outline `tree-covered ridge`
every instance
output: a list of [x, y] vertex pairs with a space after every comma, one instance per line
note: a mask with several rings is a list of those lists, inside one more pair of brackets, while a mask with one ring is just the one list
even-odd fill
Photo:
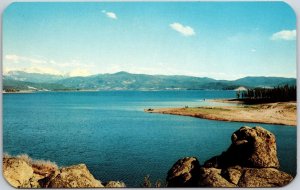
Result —
[[49, 90], [60, 90], [64, 89], [77, 90], [233, 90], [242, 86], [246, 88], [265, 87], [270, 87], [287, 84], [292, 85], [296, 84], [296, 78], [272, 77], [246, 77], [235, 80], [221, 80], [205, 77], [200, 77], [177, 75], [159, 75], [137, 74], [123, 72], [119, 72], [111, 74], [100, 74], [88, 76], [74, 77], [54, 75], [45, 74], [29, 73], [18, 71], [14, 71], [3, 76], [3, 89], [11, 89], [26, 90], [35, 89], [40, 90], [44, 89]]
[[238, 91], [237, 94], [237, 98], [240, 99], [240, 98], [247, 101], [253, 101], [272, 102], [279, 102], [292, 101], [296, 101], [297, 95], [297, 90], [296, 85], [281, 85], [283, 86], [279, 86], [272, 88], [259, 88], [247, 89], [247, 91]]

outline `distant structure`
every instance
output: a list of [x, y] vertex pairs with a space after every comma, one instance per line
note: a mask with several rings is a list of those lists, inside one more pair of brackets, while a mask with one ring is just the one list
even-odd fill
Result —
[[242, 86], [239, 87], [233, 90], [236, 91], [247, 91], [248, 89]]
[[243, 94], [243, 92], [247, 91], [248, 89], [242, 86], [239, 87], [233, 90], [237, 91], [236, 95], [237, 99], [238, 99], [242, 98]]

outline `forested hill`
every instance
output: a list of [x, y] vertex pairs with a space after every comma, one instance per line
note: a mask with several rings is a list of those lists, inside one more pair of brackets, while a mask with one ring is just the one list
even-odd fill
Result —
[[3, 75], [3, 89], [32, 90], [51, 90], [49, 91], [58, 90], [173, 90], [232, 90], [242, 86], [248, 88], [260, 87], [271, 88], [275, 86], [288, 84], [289, 85], [296, 85], [296, 78], [271, 77], [247, 77], [236, 80], [218, 80], [206, 77], [197, 77], [177, 75], [158, 75], [136, 74], [125, 72], [119, 72], [112, 74], [100, 74], [83, 77], [71, 77], [59, 75], [42, 74], [34, 73], [28, 73], [21, 71], [13, 71]]

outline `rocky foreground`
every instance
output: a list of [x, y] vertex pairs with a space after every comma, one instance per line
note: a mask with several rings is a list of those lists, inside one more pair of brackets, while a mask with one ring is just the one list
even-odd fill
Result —
[[274, 135], [270, 132], [261, 127], [256, 127], [252, 128], [248, 127], [242, 127], [231, 135], [232, 143], [228, 149], [220, 155], [214, 157], [208, 160], [201, 165], [196, 157], [186, 157], [177, 161], [169, 171], [167, 178], [167, 186], [170, 187], [278, 187], [286, 185], [293, 180], [292, 176], [284, 172], [279, 170], [279, 162], [277, 156], [276, 140]]
[[118, 181], [110, 181], [106, 183], [103, 183], [99, 180], [95, 179], [93, 175], [90, 172], [85, 164], [80, 164], [67, 167], [59, 168], [54, 164], [50, 162], [41, 161], [37, 162], [33, 161], [29, 158], [25, 156], [19, 156], [15, 157], [5, 156], [3, 159], [3, 174], [8, 183], [17, 188], [96, 188], [105, 187], [107, 188], [126, 187], [125, 183]]
[[[166, 181], [167, 187], [273, 187], [284, 186], [294, 179], [292, 176], [284, 172], [279, 170], [279, 162], [277, 156], [276, 140], [274, 135], [270, 132], [261, 127], [243, 127], [233, 133], [231, 138], [232, 143], [228, 149], [220, 155], [214, 157], [208, 160], [202, 165], [196, 157], [186, 157], [177, 161], [168, 172]], [[53, 163], [44, 161], [40, 162], [34, 161], [27, 157], [21, 156], [12, 157], [10, 156], [4, 156], [3, 161], [3, 174], [7, 181], [13, 186], [19, 188], [90, 188], [94, 187], [98, 188], [103, 187], [126, 187], [124, 183], [119, 181], [111, 181], [103, 183], [92, 175], [85, 164], [80, 164], [67, 167], [59, 168]]]

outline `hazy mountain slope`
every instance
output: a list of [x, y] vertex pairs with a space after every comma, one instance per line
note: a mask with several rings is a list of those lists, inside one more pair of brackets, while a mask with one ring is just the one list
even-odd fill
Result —
[[232, 82], [238, 85], [241, 85], [249, 87], [273, 87], [279, 85], [287, 84], [294, 85], [296, 84], [296, 79], [291, 78], [275, 77], [246, 77], [239, 79]]
[[100, 74], [83, 77], [70, 77], [54, 75], [48, 75], [33, 73], [29, 73], [18, 71], [8, 73], [4, 77], [4, 88], [28, 89], [28, 86], [40, 89], [44, 88], [49, 90], [58, 89], [78, 89], [107, 90], [157, 90], [180, 89], [187, 90], [196, 89], [200, 90], [202, 89], [231, 90], [243, 85], [248, 88], [259, 87], [272, 87], [285, 84], [294, 85], [296, 84], [296, 79], [292, 78], [272, 77], [246, 77], [232, 81], [226, 80], [217, 80], [205, 77], [198, 77], [175, 75], [157, 75], [137, 74], [133, 74], [125, 72], [120, 72], [112, 74]]
[[62, 79], [66, 78], [66, 76], [58, 75], [45, 74], [35, 73], [29, 73], [22, 71], [10, 71], [4, 76], [8, 79], [12, 79], [13, 80], [30, 82], [39, 83], [48, 83], [55, 82]]
[[4, 77], [3, 80], [3, 90], [11, 89], [20, 90], [72, 90], [72, 88], [66, 87], [64, 85], [52, 83], [37, 83], [22, 81], [11, 79]]
[[58, 81], [58, 83], [69, 87], [80, 88], [87, 88], [110, 89], [168, 89], [172, 88], [189, 89], [200, 89], [201, 85], [212, 82], [215, 82], [216, 80], [209, 78], [204, 77], [204, 78], [184, 76], [177, 76], [155, 75], [136, 74], [132, 74], [125, 72], [119, 72], [114, 74], [103, 74], [95, 75], [87, 77], [73, 77], [65, 79]]

